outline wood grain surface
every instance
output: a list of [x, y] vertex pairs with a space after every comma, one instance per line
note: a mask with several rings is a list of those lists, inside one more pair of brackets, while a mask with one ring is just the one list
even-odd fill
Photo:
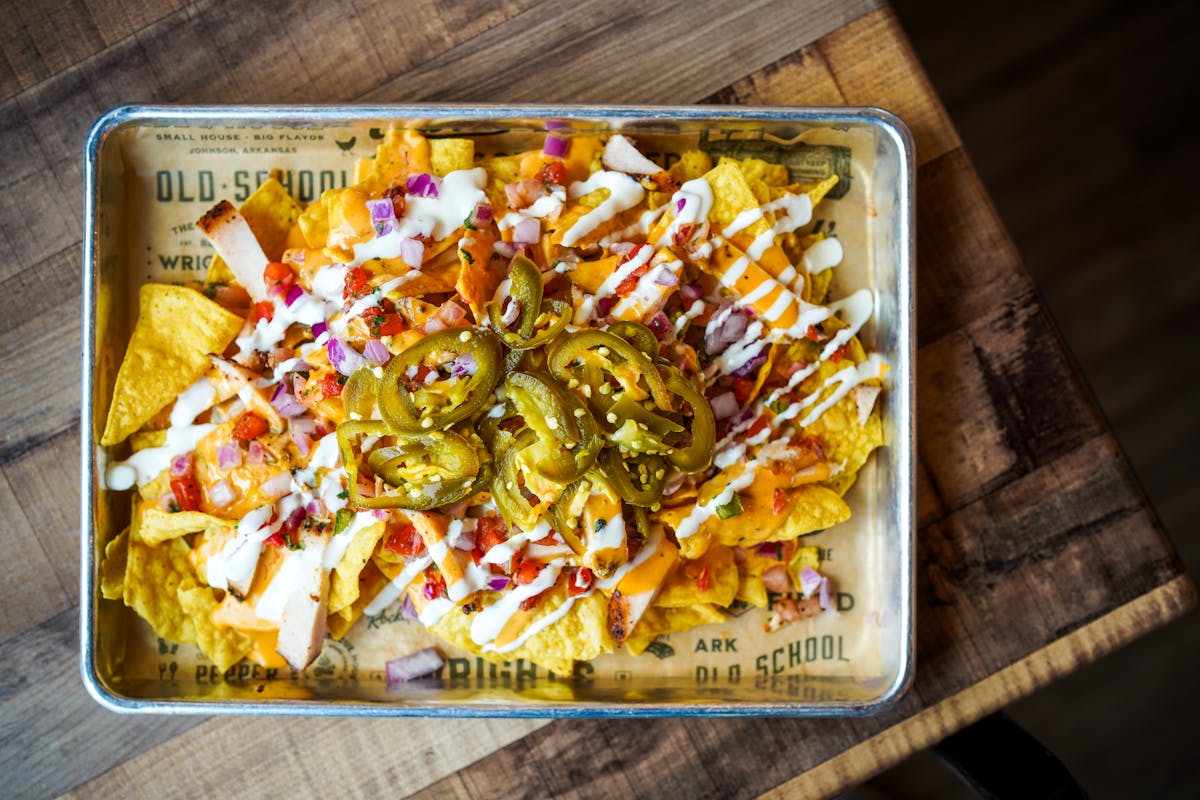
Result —
[[[239, 11], [222, 2], [58, 0], [45, 4], [6, 2], [0, 32], [0, 243], [0, 312], [11, 328], [0, 361], [0, 524], [0, 776], [0, 795], [174, 797], [300, 794], [474, 796], [653, 796], [668, 791], [686, 797], [829, 795], [1180, 614], [1195, 603], [1194, 590], [1081, 380], [952, 128], [890, 11], [871, 2], [698, 2], [683, 12], [632, 2], [357, 2], [345, 5], [261, 2]], [[88, 698], [78, 677], [78, 380], [82, 143], [89, 124], [109, 106], [134, 102], [414, 101], [424, 99], [476, 101], [829, 104], [878, 105], [898, 113], [912, 128], [918, 147], [919, 475], [918, 672], [912, 691], [886, 715], [858, 720], [509, 721], [118, 717]]]

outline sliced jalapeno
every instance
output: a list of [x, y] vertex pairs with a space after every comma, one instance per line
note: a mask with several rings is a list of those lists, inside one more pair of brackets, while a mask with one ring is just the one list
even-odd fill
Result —
[[521, 474], [519, 457], [521, 450], [535, 441], [537, 434], [526, 428], [505, 444], [501, 445], [496, 455], [496, 476], [492, 483], [492, 491], [493, 499], [501, 515], [509, 526], [531, 531], [539, 518], [539, 512], [522, 492], [523, 482]]
[[[379, 380], [378, 403], [381, 417], [397, 432], [414, 433], [442, 430], [477, 413], [487, 402], [498, 380], [502, 361], [500, 344], [494, 335], [483, 329], [449, 328], [429, 335], [394, 357]], [[453, 361], [461, 366], [467, 355], [474, 359], [474, 373], [460, 378], [436, 378], [427, 386], [422, 376]], [[435, 365], [426, 364], [425, 359], [431, 356], [442, 357]], [[445, 386], [446, 380], [456, 381]]]
[[610, 447], [603, 450], [599, 458], [600, 467], [622, 500], [632, 505], [643, 507], [651, 507], [661, 501], [666, 472], [665, 468], [666, 462], [663, 457], [653, 454], [636, 458], [624, 458], [616, 449]]
[[349, 419], [358, 419], [367, 420], [372, 418], [377, 401], [377, 397], [380, 379], [375, 375], [373, 366], [362, 366], [353, 373], [347, 380], [341, 395], [344, 408]]
[[529, 465], [543, 476], [556, 482], [567, 483], [580, 477], [595, 461], [601, 445], [598, 426], [590, 413], [574, 395], [558, 385], [547, 373], [516, 373], [506, 376], [505, 389], [517, 413], [523, 418], [525, 425], [538, 436], [528, 447]]
[[[516, 256], [510, 267], [510, 286], [508, 302], [518, 304], [518, 316], [513, 326], [506, 326], [503, 321], [503, 300], [493, 300], [487, 307], [490, 325], [506, 346], [513, 350], [520, 351], [530, 350], [546, 344], [554, 338], [563, 330], [573, 317], [573, 310], [569, 303], [559, 300], [543, 301], [543, 285], [540, 271], [533, 262], [522, 256]], [[538, 323], [547, 314], [553, 319], [539, 330]]]
[[671, 392], [677, 396], [691, 408], [692, 414], [690, 441], [677, 443], [667, 454], [667, 458], [675, 468], [685, 473], [695, 473], [706, 469], [712, 464], [715, 448], [715, 436], [716, 430], [715, 419], [708, 401], [679, 371], [672, 368], [668, 372], [667, 385]]
[[[339, 448], [348, 477], [348, 492], [351, 505], [364, 508], [399, 508], [423, 510], [457, 502], [479, 491], [477, 480], [483, 467], [478, 450], [466, 437], [452, 431], [440, 431], [421, 434], [396, 436], [385, 423], [377, 421], [349, 421], [338, 426], [337, 433]], [[373, 497], [364, 497], [358, 490], [359, 462], [364, 458], [374, 475], [393, 490]], [[369, 436], [375, 439], [395, 439], [395, 443], [362, 449]]]
[[571, 380], [586, 385], [590, 393], [589, 403], [599, 406], [599, 410], [607, 412], [604, 395], [614, 390], [605, 377], [605, 373], [613, 376], [624, 390], [631, 392], [640, 381], [644, 381], [649, 395], [662, 410], [673, 410], [673, 400], [661, 374], [647, 355], [624, 339], [608, 331], [594, 330], [581, 330], [564, 335], [562, 343], [548, 358], [548, 365], [554, 376], [570, 385]]
[[634, 321], [622, 320], [608, 326], [606, 330], [625, 340], [653, 359], [659, 355], [659, 340], [647, 326]]

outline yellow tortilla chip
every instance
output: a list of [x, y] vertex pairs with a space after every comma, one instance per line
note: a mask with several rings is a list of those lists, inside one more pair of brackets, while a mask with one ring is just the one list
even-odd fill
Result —
[[[681, 560], [667, 577], [654, 601], [654, 605], [666, 608], [673, 608], [709, 604], [726, 607], [733, 601], [738, 585], [738, 574], [735, 568], [732, 548], [722, 545], [713, 545], [700, 558], [693, 560]], [[705, 583], [707, 588], [701, 588], [701, 583]]]
[[330, 614], [327, 621], [327, 628], [331, 636], [336, 640], [342, 639], [362, 615], [367, 607], [390, 580], [378, 567], [373, 560], [364, 567], [358, 577], [358, 596], [352, 605], [342, 608], [339, 612]]
[[183, 611], [190, 616], [196, 635], [196, 644], [217, 666], [222, 672], [240, 661], [253, 649], [254, 643], [252, 639], [233, 628], [215, 626], [212, 621], [212, 613], [217, 604], [211, 588], [207, 586], [194, 585], [186, 588], [182, 586], [178, 589], [178, 602]]
[[229, 523], [217, 517], [197, 511], [167, 512], [156, 506], [145, 505], [140, 509], [141, 521], [134, 529], [134, 534], [138, 540], [148, 544], [156, 544], [189, 534], [228, 525]]
[[100, 443], [105, 446], [117, 444], [135, 432], [202, 375], [210, 366], [209, 353], [222, 353], [243, 326], [242, 318], [229, 312], [197, 291], [184, 287], [160, 284], [146, 284], [139, 292], [139, 316], [117, 376], [112, 404]]
[[784, 164], [772, 163], [756, 158], [745, 158], [738, 161], [739, 167], [747, 181], [752, 184], [757, 181], [773, 188], [785, 186], [788, 182], [789, 178], [788, 168]]
[[700, 177], [712, 169], [712, 160], [708, 153], [697, 150], [691, 150], [680, 153], [680, 160], [671, 166], [668, 171], [678, 182], [683, 183]]
[[329, 598], [329, 614], [334, 614], [353, 605], [360, 595], [359, 576], [370, 560], [377, 543], [384, 533], [386, 527], [384, 522], [380, 521], [358, 531], [348, 546], [332, 573]]
[[819, 569], [820, 565], [819, 549], [815, 546], [810, 545], [808, 546], [798, 547], [788, 563], [789, 572], [796, 576], [807, 567], [815, 570]]
[[713, 205], [708, 218], [722, 227], [727, 226], [742, 212], [760, 207], [760, 205], [744, 176], [738, 163], [731, 159], [724, 159], [704, 176], [713, 191]]
[[452, 171], [472, 169], [474, 165], [474, 141], [470, 139], [451, 138], [449, 139], [434, 139], [429, 141], [430, 151], [430, 161], [433, 173], [439, 176], [444, 176]]
[[836, 492], [817, 484], [813, 484], [799, 487], [789, 492], [789, 498], [793, 503], [792, 510], [784, 521], [765, 541], [787, 541], [803, 535], [827, 529], [848, 519], [851, 514], [850, 509]]
[[148, 545], [131, 533], [129, 540], [123, 590], [124, 602], [150, 624], [158, 635], [165, 639], [190, 644], [196, 642], [196, 630], [190, 614], [181, 605], [178, 595], [179, 588], [191, 588], [197, 584], [189, 559], [190, 549], [182, 539], [173, 539], [158, 545]]
[[[877, 407], [862, 426], [858, 421], [858, 409], [851, 393], [825, 411], [815, 422], [804, 429], [805, 433], [819, 436], [824, 443], [827, 458], [830, 464], [844, 464], [842, 470], [823, 483], [841, 496], [853, 485], [859, 471], [875, 449], [883, 445], [883, 430]], [[850, 341], [850, 360], [843, 359], [841, 363], [822, 362], [820, 369], [801, 386], [806, 395], [818, 390], [824, 380], [852, 363], [862, 363], [866, 355], [856, 337]]]
[[714, 605], [701, 604], [686, 607], [668, 608], [652, 606], [646, 611], [625, 643], [625, 647], [634, 655], [640, 655], [659, 635], [686, 631], [701, 625], [722, 623], [726, 618], [724, 612]]
[[[574, 660], [587, 660], [613, 650], [613, 643], [607, 628], [608, 600], [599, 592], [575, 599], [569, 611], [557, 622], [544, 628], [514, 649], [505, 652], [485, 651], [471, 640], [470, 629], [475, 617], [453, 609], [430, 628], [431, 632], [455, 646], [496, 663], [521, 659], [534, 662], [559, 675], [568, 676], [572, 674]], [[514, 640], [529, 623], [552, 613], [567, 601], [566, 588], [560, 584], [540, 601], [529, 616], [514, 615], [519, 629], [511, 633]], [[500, 637], [510, 634], [506, 627]]]
[[387, 132], [383, 141], [377, 149], [374, 166], [370, 176], [359, 186], [368, 193], [379, 194], [391, 186], [416, 174], [433, 172], [430, 156], [430, 143], [419, 132], [409, 129], [392, 129]]
[[101, 595], [104, 599], [113, 600], [122, 599], [124, 592], [124, 580], [127, 562], [129, 530], [127, 527], [106, 545], [100, 571], [100, 585]]
[[166, 442], [167, 431], [165, 430], [145, 431], [140, 431], [132, 435], [129, 439], [131, 447], [134, 452], [149, 448], [163, 446]]

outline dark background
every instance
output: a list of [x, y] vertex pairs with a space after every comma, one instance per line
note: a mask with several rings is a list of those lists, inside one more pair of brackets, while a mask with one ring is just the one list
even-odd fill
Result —
[[[1200, 354], [1195, 335], [1200, 319], [1200, 137], [1194, 124], [1200, 94], [1200, 3], [1121, 0], [1038, 2], [1031, 0], [954, 4], [932, 0], [894, 0], [894, 7], [1013, 238], [1159, 515], [1194, 577], [1200, 573]], [[1008, 712], [1061, 758], [1091, 795], [1098, 798], [1200, 798], [1200, 615], [1194, 613], [1017, 704]], [[974, 797], [930, 753], [920, 754], [848, 795], [853, 798]]]

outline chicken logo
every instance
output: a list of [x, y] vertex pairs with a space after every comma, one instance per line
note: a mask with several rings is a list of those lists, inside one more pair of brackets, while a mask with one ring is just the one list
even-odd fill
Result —
[[357, 140], [357, 136], [351, 136], [348, 140], [344, 141], [334, 140], [339, 149], [345, 153], [349, 153], [355, 145]]

